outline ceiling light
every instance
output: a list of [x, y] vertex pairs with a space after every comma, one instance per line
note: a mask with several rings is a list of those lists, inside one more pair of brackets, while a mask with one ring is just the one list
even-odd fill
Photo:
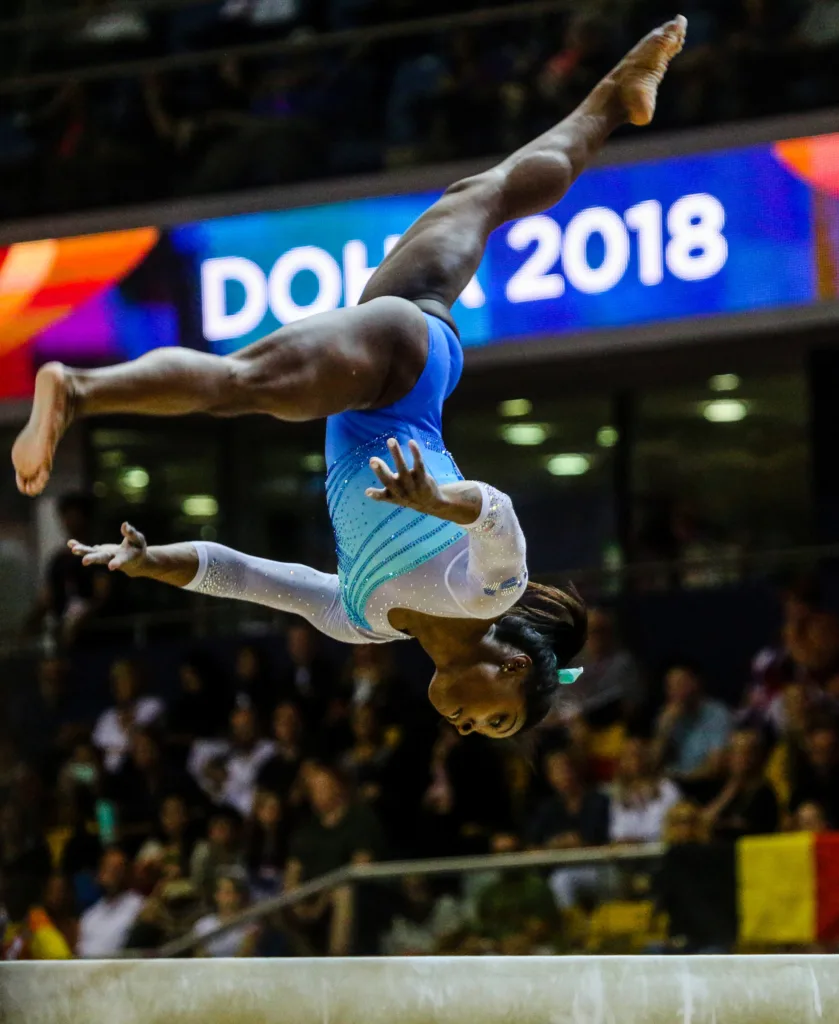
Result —
[[216, 515], [218, 511], [218, 503], [215, 497], [211, 495], [193, 495], [184, 499], [181, 506], [184, 514], [192, 518], [210, 518]]
[[740, 386], [741, 380], [738, 375], [730, 373], [713, 375], [708, 382], [709, 389], [716, 392], [727, 392], [737, 390]]
[[534, 446], [542, 444], [548, 438], [549, 430], [546, 424], [534, 423], [514, 423], [502, 426], [499, 431], [502, 438], [509, 444], [521, 446]]
[[532, 401], [525, 399], [512, 399], [501, 402], [498, 407], [499, 414], [503, 417], [519, 417], [528, 415], [532, 410]]
[[320, 453], [315, 452], [303, 456], [301, 460], [301, 465], [304, 470], [309, 472], [318, 473], [323, 472], [326, 467], [325, 457]]
[[741, 400], [727, 399], [706, 402], [703, 409], [703, 414], [706, 420], [715, 423], [725, 423], [738, 422], [744, 419], [748, 412], [747, 404]]
[[119, 475], [119, 484], [121, 488], [126, 491], [142, 491], [148, 486], [150, 479], [148, 472], [142, 467], [135, 466], [124, 469]]
[[619, 432], [613, 426], [607, 425], [598, 429], [596, 436], [596, 441], [599, 446], [605, 448], [610, 448], [615, 446], [619, 439]]
[[566, 453], [552, 456], [548, 461], [547, 466], [548, 472], [556, 476], [579, 476], [584, 474], [590, 469], [590, 461], [588, 457], [582, 454], [574, 453]]

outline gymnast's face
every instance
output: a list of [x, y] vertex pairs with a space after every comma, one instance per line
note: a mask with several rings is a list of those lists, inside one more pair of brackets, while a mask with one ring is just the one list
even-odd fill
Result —
[[437, 711], [463, 735], [474, 732], [492, 738], [507, 738], [518, 732], [525, 723], [526, 711], [524, 683], [532, 667], [531, 659], [525, 654], [508, 651], [500, 659], [480, 660], [471, 665], [458, 666], [437, 670], [430, 684], [429, 698]]

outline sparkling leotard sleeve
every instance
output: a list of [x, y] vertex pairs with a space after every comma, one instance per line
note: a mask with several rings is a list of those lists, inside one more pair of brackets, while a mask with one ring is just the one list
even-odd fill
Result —
[[194, 578], [184, 589], [213, 596], [235, 599], [257, 603], [303, 617], [323, 633], [341, 642], [360, 644], [390, 639], [386, 637], [381, 638], [357, 627], [350, 622], [341, 600], [338, 576], [324, 573], [304, 565], [277, 562], [248, 555], [216, 543], [193, 542], [200, 564]]
[[489, 485], [478, 483], [483, 499], [482, 509], [477, 520], [466, 528], [469, 539], [468, 548], [449, 565], [446, 582], [449, 592], [461, 608], [471, 616], [490, 618], [507, 610], [519, 599], [527, 585], [526, 542], [509, 496]]

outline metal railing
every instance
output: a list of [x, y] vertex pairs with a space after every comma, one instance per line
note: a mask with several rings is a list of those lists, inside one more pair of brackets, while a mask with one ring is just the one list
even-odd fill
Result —
[[243, 58], [285, 54], [309, 54], [343, 48], [351, 48], [421, 35], [442, 33], [453, 29], [472, 28], [525, 20], [568, 10], [573, 0], [528, 0], [514, 5], [370, 26], [284, 40], [272, 40], [206, 49], [194, 52], [99, 64], [51, 72], [19, 75], [0, 81], [0, 94], [27, 92], [45, 87], [65, 85], [69, 82], [79, 82], [131, 77], [215, 64], [231, 57]]
[[412, 875], [433, 876], [527, 869], [606, 865], [634, 861], [648, 861], [660, 858], [666, 848], [662, 843], [653, 843], [572, 850], [540, 851], [417, 860], [394, 861], [360, 865], [350, 865], [309, 881], [291, 891], [257, 903], [238, 914], [215, 931], [199, 937], [190, 934], [169, 942], [154, 951], [127, 951], [125, 955], [165, 957], [180, 956], [235, 928], [256, 922], [299, 904], [323, 892], [372, 881], [381, 882]]

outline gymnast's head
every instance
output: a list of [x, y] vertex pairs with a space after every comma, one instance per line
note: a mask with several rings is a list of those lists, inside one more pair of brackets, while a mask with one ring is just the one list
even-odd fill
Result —
[[495, 623], [473, 649], [437, 668], [429, 689], [429, 697], [436, 710], [463, 734], [476, 733], [492, 738], [508, 738], [536, 727], [556, 706], [562, 685], [574, 676], [561, 672], [584, 646], [587, 633], [587, 615], [585, 603], [573, 586], [566, 590], [530, 582], [525, 593], [513, 608]]

